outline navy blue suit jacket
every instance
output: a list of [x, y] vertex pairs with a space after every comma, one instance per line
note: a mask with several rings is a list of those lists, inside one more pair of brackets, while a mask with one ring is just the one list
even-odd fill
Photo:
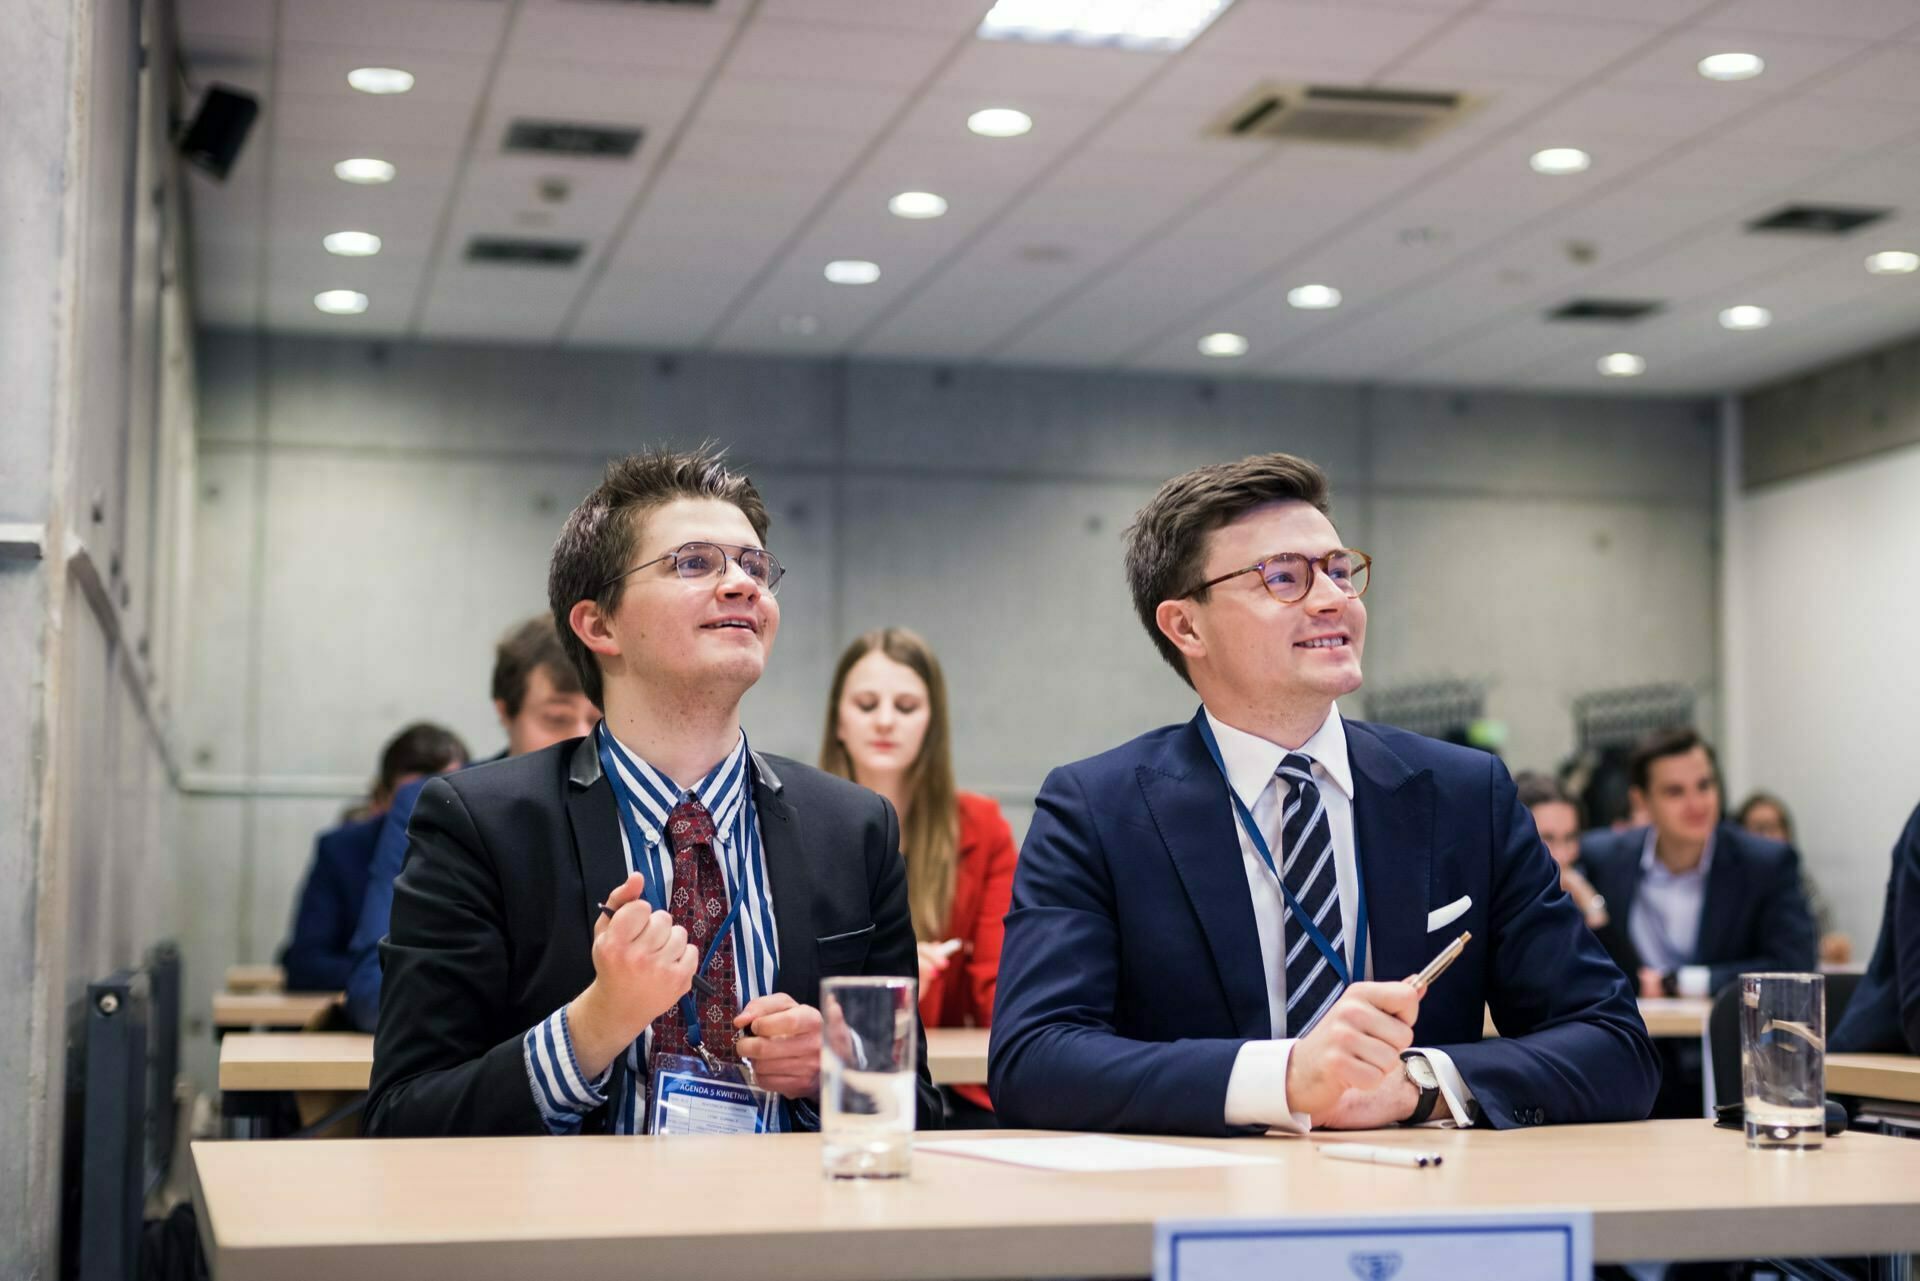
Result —
[[354, 933], [383, 817], [377, 816], [331, 829], [318, 836], [313, 859], [297, 902], [291, 936], [280, 957], [290, 991], [336, 991], [344, 988], [351, 966], [350, 943]]
[[[1792, 848], [1723, 822], [1716, 830], [1695, 949], [1688, 963], [1709, 967], [1711, 991], [1716, 992], [1746, 971], [1814, 971], [1818, 936], [1802, 887], [1799, 860]], [[1610, 920], [1600, 933], [1606, 947], [1627, 974], [1634, 977], [1644, 962], [1630, 936], [1629, 921], [1642, 879], [1641, 864], [1647, 829], [1590, 832], [1581, 839], [1581, 861], [1592, 884], [1607, 900]]]
[[378, 831], [348, 950], [348, 972], [344, 984], [346, 1013], [353, 1025], [363, 1032], [373, 1032], [377, 1026], [383, 975], [378, 945], [388, 932], [393, 900], [393, 884], [403, 867], [409, 843], [407, 826], [428, 778], [413, 781], [398, 789]]
[[[1226, 1136], [1225, 1095], [1241, 1044], [1273, 1037], [1260, 946], [1226, 781], [1205, 750], [1195, 718], [1048, 775], [1020, 858], [1002, 954], [989, 1060], [990, 1090], [1003, 1125]], [[1422, 1001], [1414, 1043], [1447, 1051], [1493, 1127], [1645, 1118], [1660, 1082], [1653, 1049], [1630, 990], [1559, 885], [1557, 872], [1498, 758], [1387, 727], [1348, 721], [1345, 726], [1354, 781], [1356, 843], [1367, 905], [1373, 975], [1394, 980], [1415, 973], [1464, 928], [1474, 941]], [[1427, 916], [1466, 895], [1473, 899], [1466, 914], [1429, 934]], [[1501, 1037], [1483, 1040], [1483, 1007], [1490, 1007]]]
[[1920, 1053], [1920, 808], [1916, 808], [1895, 846], [1881, 929], [1871, 960], [1840, 1021], [1831, 1034], [1829, 1048], [1835, 1051]]

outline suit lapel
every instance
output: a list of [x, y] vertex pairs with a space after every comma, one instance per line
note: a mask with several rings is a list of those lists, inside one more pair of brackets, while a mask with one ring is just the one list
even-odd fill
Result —
[[1716, 830], [1713, 861], [1707, 876], [1695, 946], [1689, 961], [1698, 964], [1709, 963], [1702, 958], [1726, 957], [1735, 950], [1726, 944], [1738, 924], [1743, 886], [1746, 880], [1740, 849], [1724, 826]]
[[1209, 757], [1196, 727], [1190, 723], [1158, 761], [1138, 766], [1136, 772], [1147, 805], [1205, 935], [1234, 1020], [1237, 1037], [1266, 1040], [1273, 1035], [1257, 929], [1226, 782]]
[[[609, 781], [604, 777], [595, 747], [596, 737], [589, 734], [576, 748], [569, 767], [567, 807], [583, 891], [583, 909], [591, 933], [599, 904], [627, 879], [628, 870], [620, 833], [617, 806]], [[649, 885], [645, 893], [652, 897], [655, 888]]]
[[776, 990], [786, 992], [802, 1003], [817, 1004], [819, 979], [817, 949], [812, 913], [813, 885], [803, 846], [800, 817], [787, 803], [777, 782], [754, 760], [753, 794], [759, 824], [766, 872], [771, 892], [779, 954]]
[[1436, 798], [1432, 774], [1427, 771], [1414, 772], [1363, 723], [1347, 721], [1345, 727], [1355, 790], [1354, 803], [1355, 851], [1366, 896], [1371, 973], [1380, 981], [1393, 981], [1418, 972], [1439, 949], [1426, 930], [1433, 852]]

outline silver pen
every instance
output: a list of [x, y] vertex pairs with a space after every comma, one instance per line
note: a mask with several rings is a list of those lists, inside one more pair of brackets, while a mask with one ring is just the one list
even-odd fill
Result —
[[1442, 1154], [1392, 1147], [1352, 1143], [1325, 1143], [1315, 1145], [1318, 1152], [1325, 1156], [1346, 1161], [1417, 1168], [1437, 1167], [1442, 1164]]
[[1457, 959], [1472, 936], [1470, 932], [1464, 932], [1445, 948], [1417, 974], [1405, 981], [1423, 991]]

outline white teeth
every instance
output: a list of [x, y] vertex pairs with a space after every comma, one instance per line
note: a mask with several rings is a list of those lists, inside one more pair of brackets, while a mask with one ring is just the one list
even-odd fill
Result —
[[1336, 638], [1320, 638], [1298, 643], [1301, 647], [1316, 648], [1324, 648], [1342, 646], [1346, 643], [1344, 638], [1334, 637]]

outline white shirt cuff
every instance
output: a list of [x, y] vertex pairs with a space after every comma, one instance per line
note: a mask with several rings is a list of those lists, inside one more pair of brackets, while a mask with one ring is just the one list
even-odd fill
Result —
[[606, 1102], [604, 1088], [611, 1074], [611, 1065], [591, 1081], [581, 1075], [571, 1038], [567, 1010], [564, 1006], [523, 1034], [523, 1054], [533, 1099], [550, 1134], [565, 1134], [577, 1131], [583, 1116]]
[[[1416, 1051], [1433, 1067], [1441, 1095], [1453, 1122], [1459, 1128], [1471, 1128], [1473, 1095], [1447, 1053], [1438, 1049], [1415, 1047]], [[1437, 1111], [1430, 1121], [1447, 1121], [1447, 1117], [1439, 1116]]]
[[1286, 1082], [1290, 1054], [1296, 1042], [1293, 1038], [1245, 1042], [1239, 1049], [1231, 1071], [1225, 1101], [1225, 1121], [1230, 1126], [1263, 1126], [1269, 1129], [1304, 1134], [1311, 1129], [1311, 1119], [1306, 1113], [1290, 1111], [1287, 1103]]
[[1676, 973], [1676, 991], [1679, 996], [1690, 997], [1710, 997], [1711, 970], [1708, 966], [1688, 965], [1679, 968]]

